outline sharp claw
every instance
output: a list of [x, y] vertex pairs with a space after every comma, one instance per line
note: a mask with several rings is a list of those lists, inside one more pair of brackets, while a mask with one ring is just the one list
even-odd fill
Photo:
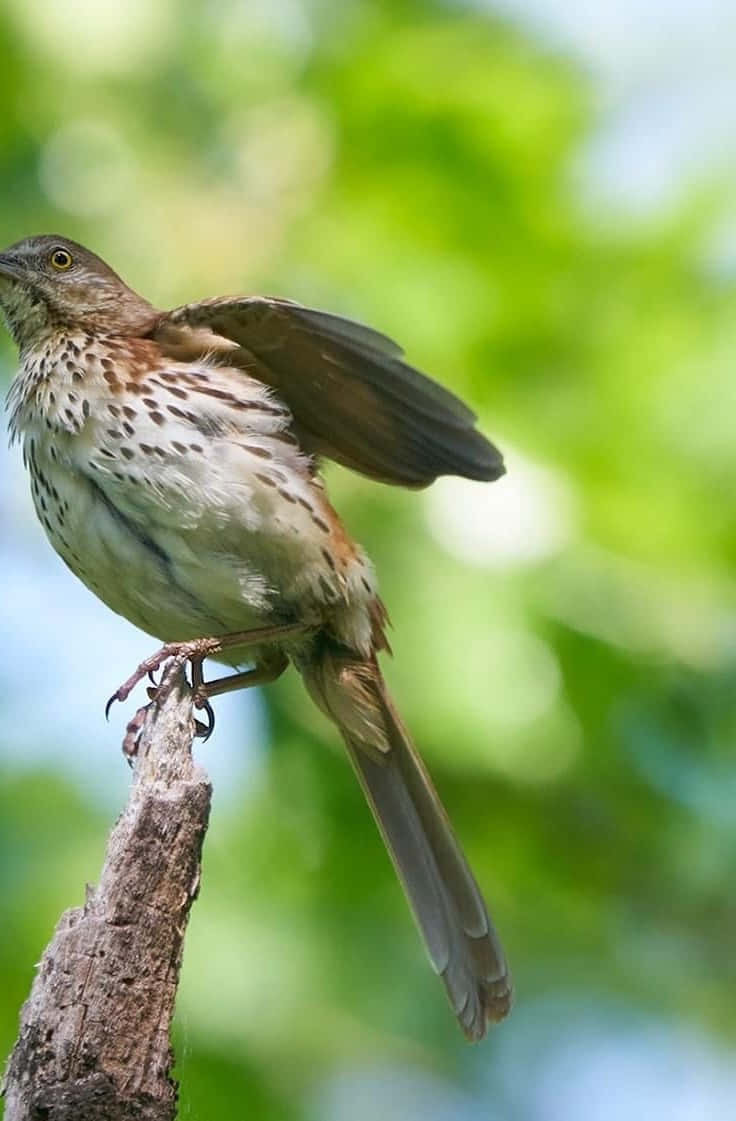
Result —
[[[150, 702], [162, 700], [161, 686], [156, 674], [165, 662], [172, 658], [180, 664], [191, 662], [196, 706], [205, 713], [206, 721], [195, 721], [196, 734], [206, 741], [212, 734], [215, 724], [215, 714], [206, 696], [196, 696], [197, 688], [202, 685], [201, 661], [206, 655], [220, 646], [216, 639], [166, 644], [150, 658], [140, 664], [136, 671], [109, 699], [105, 707], [105, 716], [108, 720], [113, 703], [125, 701], [137, 685], [147, 676], [151, 684], [145, 689]], [[138, 750], [141, 730], [148, 705], [139, 710], [127, 726], [123, 744], [123, 752], [129, 761], [134, 758]]]
[[205, 713], [206, 717], [206, 723], [201, 721], [195, 720], [195, 725], [196, 735], [202, 738], [204, 743], [208, 740], [214, 731], [215, 725], [215, 713], [208, 699], [204, 696], [199, 695], [194, 698], [195, 707]]
[[140, 736], [147, 712], [150, 706], [146, 705], [138, 710], [128, 724], [126, 730], [122, 746], [123, 754], [131, 766], [134, 759], [137, 755], [140, 743]]

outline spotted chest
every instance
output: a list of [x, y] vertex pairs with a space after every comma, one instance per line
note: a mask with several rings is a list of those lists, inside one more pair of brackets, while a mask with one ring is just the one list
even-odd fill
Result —
[[50, 433], [56, 436], [78, 434], [92, 413], [92, 407], [86, 388], [94, 374], [95, 358], [85, 349], [91, 341], [90, 335], [69, 335], [55, 333], [42, 338], [34, 349], [21, 352], [21, 366], [8, 394], [9, 425], [12, 441], [33, 431]]
[[323, 622], [328, 615], [341, 635], [364, 647], [372, 642], [375, 584], [370, 563], [345, 534], [312, 469], [290, 432], [290, 414], [261, 383], [239, 371], [207, 364], [165, 361], [146, 340], [104, 340], [62, 336], [54, 349], [48, 346], [26, 359], [10, 398], [12, 432], [22, 435], [36, 508], [53, 545], [74, 571], [115, 610], [161, 638], [177, 638], [260, 625], [278, 614]]
[[22, 439], [24, 464], [29, 472], [32, 497], [37, 514], [54, 548], [78, 574], [83, 564], [76, 542], [75, 526], [76, 504], [75, 487], [69, 485], [69, 467], [72, 457], [72, 442], [83, 430], [91, 415], [92, 407], [86, 388], [89, 372], [84, 350], [90, 336], [61, 334], [45, 336], [34, 350], [22, 352], [22, 365], [9, 391], [7, 403], [11, 441]]

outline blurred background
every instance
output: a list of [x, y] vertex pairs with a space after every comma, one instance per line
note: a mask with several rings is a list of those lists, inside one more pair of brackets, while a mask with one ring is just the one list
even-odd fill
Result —
[[[109, 260], [133, 286], [162, 306], [227, 292], [274, 292], [363, 319], [400, 340], [412, 360], [469, 400], [507, 456], [509, 475], [493, 487], [446, 479], [422, 494], [396, 492], [329, 467], [328, 486], [349, 527], [374, 557], [395, 626], [386, 674], [437, 782], [494, 911], [516, 978], [514, 1015], [476, 1048], [465, 1045], [426, 962], [397, 883], [335, 736], [290, 674], [265, 692], [218, 699], [218, 733], [198, 754], [216, 783], [202, 889], [188, 933], [175, 1035], [182, 1118], [253, 1117], [273, 1121], [575, 1121], [729, 1119], [735, 1117], [736, 627], [735, 383], [736, 323], [736, 13], [729, 0], [572, 5], [562, 0], [126, 0], [1, 0], [0, 242], [53, 230], [81, 240]], [[154, 644], [96, 602], [55, 557], [35, 522], [17, 448], [0, 451], [0, 895], [0, 1054], [8, 1053], [38, 959], [63, 908], [81, 904], [130, 781], [119, 747], [128, 711], [103, 722], [104, 700]], [[0, 379], [8, 384], [16, 354], [2, 337]]]

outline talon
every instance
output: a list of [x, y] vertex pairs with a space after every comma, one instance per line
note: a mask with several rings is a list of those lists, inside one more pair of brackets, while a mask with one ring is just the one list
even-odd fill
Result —
[[129, 764], [132, 766], [134, 758], [137, 756], [140, 744], [140, 737], [145, 718], [150, 705], [147, 705], [140, 708], [126, 726], [126, 732], [123, 741], [122, 747], [123, 753]]
[[131, 677], [120, 686], [108, 703], [108, 710], [115, 700], [122, 702], [126, 700], [135, 687], [147, 676], [151, 678], [152, 684], [156, 684], [154, 674], [168, 659], [179, 657], [185, 659], [187, 655], [187, 643], [170, 643], [164, 645], [153, 655], [141, 663]]
[[206, 723], [195, 719], [196, 735], [202, 738], [205, 743], [210, 737], [215, 727], [215, 713], [207, 697], [201, 694], [194, 693], [194, 706], [206, 714]]
[[[114, 702], [124, 702], [136, 686], [147, 677], [152, 685], [146, 691], [151, 703], [163, 700], [160, 683], [156, 679], [156, 673], [169, 659], [173, 659], [180, 665], [191, 662], [194, 705], [206, 713], [206, 722], [195, 721], [197, 735], [207, 740], [214, 730], [215, 716], [208, 699], [207, 688], [203, 683], [202, 663], [205, 658], [218, 654], [225, 648], [248, 646], [259, 646], [264, 643], [278, 642], [287, 637], [309, 633], [316, 628], [294, 623], [254, 628], [250, 630], [165, 644], [153, 655], [141, 663], [131, 677], [121, 685], [109, 699], [105, 707], [105, 715], [107, 720]], [[234, 683], [224, 685], [222, 681], [211, 683], [212, 695], [273, 679], [281, 673], [289, 661], [282, 653], [273, 664], [273, 669], [267, 666], [235, 676]], [[139, 734], [145, 708], [139, 711], [127, 727], [123, 749], [129, 759], [134, 757], [138, 749]]]

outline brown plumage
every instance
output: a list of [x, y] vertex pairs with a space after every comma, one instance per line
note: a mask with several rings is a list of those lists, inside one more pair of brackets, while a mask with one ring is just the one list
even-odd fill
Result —
[[[332, 458], [378, 481], [422, 488], [444, 473], [491, 481], [504, 473], [501, 455], [474, 427], [474, 416], [456, 397], [408, 365], [396, 344], [368, 327], [283, 300], [255, 297], [218, 298], [162, 313], [130, 289], [94, 254], [63, 237], [45, 235], [20, 242], [0, 254], [0, 305], [20, 350], [21, 368], [9, 394], [11, 434], [22, 439], [37, 512], [60, 556], [111, 608], [191, 657], [198, 704], [222, 692], [272, 679], [292, 660], [314, 700], [339, 728], [434, 963], [467, 1038], [477, 1039], [510, 1009], [511, 981], [498, 937], [433, 785], [387, 693], [375, 656], [387, 646], [384, 611], [371, 565], [329, 503], [319, 473], [320, 456]], [[248, 661], [255, 668], [218, 682], [202, 683], [201, 661], [211, 655], [234, 666]], [[165, 656], [161, 651], [117, 692], [122, 700], [147, 668]]]

